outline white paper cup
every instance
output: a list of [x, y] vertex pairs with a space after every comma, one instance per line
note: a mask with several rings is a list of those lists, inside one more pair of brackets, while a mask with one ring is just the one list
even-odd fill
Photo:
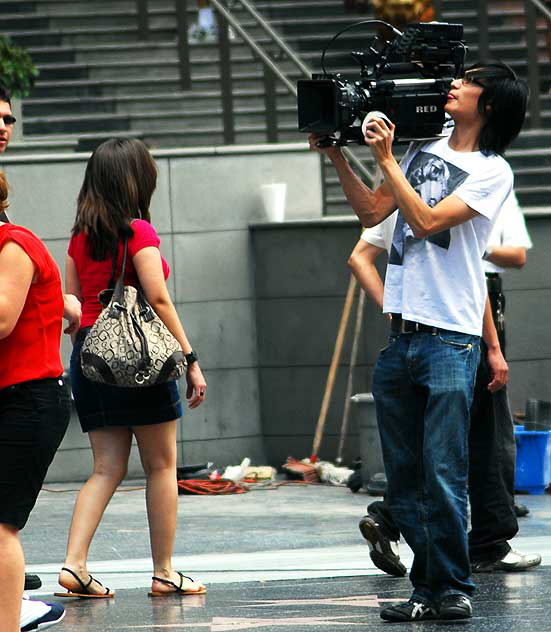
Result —
[[285, 211], [286, 191], [287, 187], [286, 183], [275, 183], [271, 184], [261, 185], [261, 195], [267, 220], [273, 222], [280, 222], [284, 221]]

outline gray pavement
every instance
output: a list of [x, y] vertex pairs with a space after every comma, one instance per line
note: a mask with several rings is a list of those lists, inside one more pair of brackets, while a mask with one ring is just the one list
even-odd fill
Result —
[[[372, 564], [357, 525], [372, 497], [340, 487], [289, 485], [271, 489], [257, 489], [246, 494], [226, 496], [180, 496], [179, 501], [179, 522], [175, 550], [175, 567], [208, 584], [208, 595], [191, 597], [147, 598], [151, 572], [143, 481], [126, 483], [114, 496], [92, 546], [89, 568], [100, 580], [118, 592], [114, 600], [62, 600], [67, 609], [67, 617], [56, 629], [74, 632], [129, 630], [180, 630], [188, 632], [238, 630], [370, 630], [384, 629], [378, 613], [382, 605], [410, 597], [409, 580], [383, 576]], [[543, 566], [532, 572], [516, 574], [476, 575], [475, 619], [465, 624], [472, 630], [502, 631], [528, 625], [536, 632], [549, 629], [548, 618], [551, 577], [551, 496], [519, 496], [531, 508], [531, 515], [520, 520], [521, 532], [513, 543], [518, 550], [542, 553]], [[40, 574], [44, 588], [31, 594], [58, 601], [50, 595], [58, 589], [56, 577], [64, 556], [65, 542], [77, 485], [50, 485], [43, 491], [22, 537], [29, 571]], [[400, 551], [406, 565], [411, 564], [411, 553], [404, 543]], [[426, 622], [418, 625], [426, 632], [443, 624]]]

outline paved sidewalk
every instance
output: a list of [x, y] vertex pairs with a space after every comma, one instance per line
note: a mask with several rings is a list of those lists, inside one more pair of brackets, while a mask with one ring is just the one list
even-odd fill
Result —
[[[126, 484], [124, 490], [115, 494], [95, 539], [90, 556], [90, 569], [102, 582], [118, 592], [114, 600], [62, 600], [68, 611], [64, 622], [55, 628], [72, 632], [111, 632], [117, 630], [180, 630], [184, 632], [244, 630], [276, 631], [382, 630], [385, 625], [378, 616], [381, 605], [409, 597], [409, 580], [387, 577], [374, 568], [356, 524], [373, 498], [363, 493], [351, 494], [347, 489], [327, 486], [288, 486], [229, 496], [181, 496], [175, 557], [176, 567], [208, 584], [207, 596], [153, 599], [147, 597], [151, 571], [143, 489], [140, 481]], [[498, 632], [529, 626], [532, 632], [547, 631], [551, 576], [551, 496], [519, 496], [532, 509], [529, 517], [520, 519], [521, 531], [514, 544], [519, 550], [542, 553], [544, 566], [531, 573], [476, 575], [475, 619], [465, 624], [470, 630]], [[56, 576], [63, 559], [69, 520], [78, 485], [51, 485], [42, 493], [22, 537], [29, 571], [39, 573], [45, 586], [32, 596], [49, 595], [57, 588]], [[411, 561], [411, 553], [404, 543], [400, 551], [407, 566]], [[440, 623], [421, 623], [424, 632], [442, 627]]]

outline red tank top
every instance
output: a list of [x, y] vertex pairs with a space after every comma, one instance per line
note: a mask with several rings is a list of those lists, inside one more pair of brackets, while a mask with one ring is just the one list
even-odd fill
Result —
[[0, 251], [8, 241], [14, 241], [22, 248], [34, 263], [36, 271], [36, 281], [31, 284], [22, 312], [11, 334], [0, 341], [0, 389], [8, 386], [26, 381], [61, 376], [63, 369], [60, 354], [60, 342], [64, 307], [60, 273], [57, 265], [40, 239], [29, 230], [13, 224], [5, 224], [0, 227]]

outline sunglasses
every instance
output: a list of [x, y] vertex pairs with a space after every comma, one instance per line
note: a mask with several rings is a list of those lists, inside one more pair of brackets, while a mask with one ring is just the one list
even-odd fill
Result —
[[16, 117], [12, 115], [5, 115], [1, 117], [3, 121], [6, 126], [9, 125], [13, 125], [16, 121]]
[[469, 73], [460, 78], [463, 85], [476, 85], [484, 88], [485, 84], [470, 73]]

